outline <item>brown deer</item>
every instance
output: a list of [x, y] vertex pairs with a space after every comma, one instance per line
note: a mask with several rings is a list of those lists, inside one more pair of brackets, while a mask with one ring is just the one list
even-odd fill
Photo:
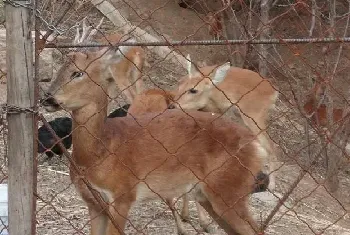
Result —
[[218, 40], [222, 37], [223, 31], [222, 31], [223, 29], [220, 15], [216, 14], [212, 13], [214, 12], [209, 12], [205, 17], [205, 19], [208, 24], [208, 30], [210, 35], [213, 36], [214, 40]]
[[268, 113], [274, 106], [278, 93], [267, 79], [262, 78], [258, 73], [245, 69], [235, 67], [231, 67], [229, 63], [218, 66], [208, 66], [197, 69], [190, 60], [190, 55], [187, 56], [188, 64], [187, 68], [188, 75], [180, 79], [178, 89], [175, 93], [174, 103], [169, 107], [174, 108], [180, 108], [186, 110], [198, 110], [217, 113], [224, 113], [233, 105], [237, 106], [240, 111], [244, 123], [252, 130], [253, 134], [257, 135], [264, 147], [269, 152], [268, 159], [264, 159], [264, 173], [271, 173], [270, 178], [269, 191], [275, 190], [275, 163], [277, 159], [275, 154], [274, 145], [269, 137], [265, 132], [267, 127], [266, 122], [268, 117]]
[[128, 115], [136, 116], [142, 114], [149, 113], [153, 113], [154, 115], [155, 116], [165, 111], [172, 102], [174, 96], [171, 91], [158, 89], [150, 89], [146, 90], [142, 93], [136, 96], [133, 102], [128, 110]]
[[329, 120], [328, 115], [328, 110], [327, 105], [321, 102], [321, 98], [325, 95], [324, 93], [326, 88], [326, 84], [322, 83], [315, 82], [313, 87], [307, 96], [307, 100], [303, 106], [304, 111], [310, 120], [313, 127], [317, 129], [322, 128], [327, 128], [328, 125], [331, 125], [340, 121], [343, 119], [344, 110], [340, 108], [333, 108], [332, 115], [332, 120]]
[[[125, 59], [122, 55], [133, 53], [132, 47], [119, 47], [118, 51], [107, 48], [94, 52], [72, 52], [68, 55], [71, 61], [62, 68], [48, 90], [48, 98], [44, 103], [46, 110], [52, 112], [63, 108], [72, 112], [73, 126], [73, 160], [85, 173], [80, 177], [71, 169], [70, 176], [83, 199], [87, 203], [91, 220], [91, 235], [111, 235], [122, 234], [130, 208], [134, 202], [155, 199], [160, 197], [171, 205], [171, 199], [179, 197], [190, 191], [194, 192], [197, 200], [210, 214], [228, 234], [237, 234], [254, 235], [257, 230], [257, 224], [251, 217], [248, 206], [248, 196], [255, 188], [255, 179], [261, 170], [261, 160], [268, 153], [249, 130], [219, 116], [204, 112], [192, 111], [186, 114], [180, 110], [168, 110], [161, 115], [156, 117], [145, 126], [140, 125], [153, 114], [138, 115], [136, 120], [129, 116], [107, 120], [108, 88], [116, 85], [108, 72], [108, 67]], [[117, 224], [117, 229], [96, 202], [83, 182], [82, 177], [88, 180], [94, 189], [101, 194], [108, 205], [107, 209]]]
[[[168, 107], [172, 102], [174, 98], [173, 92], [168, 90], [154, 89], [150, 89], [136, 96], [133, 102], [128, 111], [128, 115], [130, 115], [137, 118], [137, 115], [148, 113], [153, 113], [149, 117], [149, 121], [166, 111]], [[186, 234], [185, 229], [180, 219], [189, 222], [190, 218], [189, 213], [189, 203], [188, 194], [186, 194], [182, 197], [183, 201], [183, 206], [181, 212], [181, 218], [176, 212], [173, 206], [172, 210], [175, 216], [175, 220], [179, 234]], [[204, 208], [200, 205], [198, 201], [194, 201], [198, 212], [199, 223], [202, 229], [207, 232], [211, 233], [215, 231], [209, 226], [210, 222], [207, 218], [205, 214]], [[253, 192], [260, 192], [265, 191], [268, 185], [268, 178], [264, 178], [261, 174], [257, 183], [257, 187]]]
[[[141, 72], [145, 63], [145, 54], [144, 50], [140, 47], [132, 47], [131, 50], [125, 59], [114, 65], [108, 68], [111, 75], [115, 80], [119, 89], [124, 93], [128, 100], [128, 104], [132, 102], [136, 95], [142, 92], [144, 86], [143, 82], [141, 78], [142, 73]], [[82, 34], [80, 37], [80, 30], [78, 26], [75, 37], [73, 42], [76, 44], [84, 43], [94, 41], [100, 43], [107, 43], [112, 45], [122, 41], [123, 35], [116, 33], [95, 37], [98, 31], [103, 22], [104, 18], [102, 18], [96, 28], [92, 29], [92, 26], [87, 26], [86, 17], [82, 20]]]
[[[158, 89], [150, 89], [136, 96], [133, 102], [128, 111], [128, 115], [130, 115], [136, 118], [139, 115], [148, 113], [152, 113], [148, 122], [168, 109], [168, 106], [172, 103], [174, 96], [171, 91]], [[186, 221], [190, 221], [189, 210], [189, 202], [188, 195], [184, 193], [183, 200], [183, 206], [181, 212], [181, 219], [174, 206], [175, 198], [171, 204], [177, 228], [178, 234], [186, 234], [184, 226], [182, 220]], [[198, 213], [199, 223], [203, 230], [209, 233], [213, 231], [209, 228], [210, 222], [206, 217], [204, 209], [200, 206], [199, 202], [195, 201]]]
[[[116, 83], [119, 88], [123, 89], [129, 101], [133, 104], [128, 112], [134, 115], [143, 114], [148, 112], [152, 112], [162, 111], [167, 108], [170, 103], [163, 103], [166, 102], [171, 102], [170, 91], [165, 98], [163, 94], [159, 97], [161, 91], [155, 89], [146, 91], [145, 93], [138, 95], [144, 86], [142, 81], [137, 80], [141, 75], [140, 70], [143, 66], [144, 62], [144, 52], [138, 47], [131, 47], [124, 60], [119, 61], [108, 68]], [[92, 27], [87, 25], [86, 18], [84, 18], [82, 22], [82, 33], [80, 36], [80, 30], [78, 25], [75, 37], [73, 43], [78, 44], [94, 41], [102, 43], [114, 43], [119, 41], [121, 37], [119, 34], [115, 34], [107, 35], [99, 39], [95, 39], [97, 31], [101, 27], [104, 18], [102, 18], [96, 28], [92, 29]], [[200, 223], [203, 228], [206, 228], [209, 222], [205, 221], [205, 212], [200, 207], [199, 212]], [[180, 234], [185, 234], [185, 229], [182, 224], [178, 214], [174, 214], [176, 223]], [[187, 216], [182, 218], [188, 219], [188, 201], [186, 196], [184, 197], [185, 203], [185, 208], [183, 211], [187, 211]], [[136, 87], [131, 85], [131, 82], [136, 82]], [[97, 49], [95, 47], [92, 51]], [[137, 100], [133, 101], [136, 97]], [[136, 64], [137, 68], [134, 68]], [[128, 86], [132, 86], [129, 89]]]
[[[323, 98], [325, 98], [326, 83], [320, 82], [315, 81], [313, 87], [307, 95], [307, 99], [303, 106], [303, 109], [307, 117], [310, 121], [313, 128], [328, 142], [327, 138], [329, 138], [329, 130], [332, 129], [334, 130], [342, 125], [348, 117], [348, 115], [344, 109], [340, 108], [334, 108], [330, 111], [331, 107], [329, 107], [323, 102]], [[339, 156], [334, 156], [330, 157], [326, 153], [327, 168], [326, 179], [326, 183], [327, 187], [331, 192], [335, 192], [339, 187], [339, 180], [337, 176], [338, 172], [339, 162]], [[343, 129], [342, 131], [348, 131]], [[348, 148], [348, 145], [345, 146]], [[341, 132], [338, 134], [342, 134]]]

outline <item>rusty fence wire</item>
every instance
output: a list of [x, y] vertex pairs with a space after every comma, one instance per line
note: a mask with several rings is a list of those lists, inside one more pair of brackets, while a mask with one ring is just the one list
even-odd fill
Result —
[[[221, 1], [199, 0], [147, 0], [94, 0], [90, 1], [42, 0], [23, 5], [17, 1], [9, 0], [5, 3], [29, 8], [36, 18], [36, 26], [32, 28], [37, 56], [36, 76], [38, 80], [39, 131], [35, 138], [38, 144], [36, 234], [90, 234], [95, 229], [103, 234], [201, 234], [231, 234], [235, 231], [244, 234], [350, 234], [349, 219], [350, 192], [349, 159], [349, 87], [350, 53], [349, 40], [350, 2], [345, 0], [328, 1], [300, 0]], [[7, 183], [6, 64], [0, 64], [0, 184]], [[6, 29], [1, 25], [1, 58], [5, 61]], [[261, 171], [269, 175], [270, 185], [266, 181]], [[256, 148], [258, 141], [264, 148]]]

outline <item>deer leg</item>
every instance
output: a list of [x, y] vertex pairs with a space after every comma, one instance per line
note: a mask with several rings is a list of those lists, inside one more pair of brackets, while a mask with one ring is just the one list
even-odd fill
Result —
[[210, 215], [218, 224], [227, 234], [232, 235], [237, 235], [237, 234], [226, 221], [221, 218], [214, 210], [211, 204], [208, 200], [201, 200], [199, 203]]
[[198, 201], [207, 211], [211, 216], [228, 235], [255, 235], [258, 227], [249, 212], [248, 201], [247, 197], [241, 198], [237, 201], [233, 207], [229, 207], [222, 201], [220, 197], [209, 191], [211, 190], [206, 190], [207, 200]]
[[105, 235], [125, 235], [124, 230], [129, 211], [131, 207], [133, 200], [130, 199], [132, 198], [123, 197], [123, 199], [116, 201], [110, 204], [109, 208], [108, 208], [111, 215], [112, 215], [114, 222], [113, 222], [109, 219], [107, 224], [106, 231]]
[[182, 197], [183, 201], [183, 208], [182, 206], [181, 216], [183, 221], [188, 222], [190, 221], [189, 212], [189, 202], [188, 195], [187, 193]]
[[90, 234], [93, 235], [98, 235], [105, 234], [108, 219], [106, 214], [102, 207], [103, 206], [100, 206], [87, 186], [80, 178], [76, 178], [74, 171], [70, 170], [71, 179], [78, 192], [81, 194], [81, 197], [88, 207], [90, 222], [91, 225], [90, 230]]
[[[208, 220], [203, 208], [198, 201], [195, 201], [198, 214], [199, 221], [200, 225], [203, 230], [204, 231], [208, 233], [213, 233], [214, 231], [214, 229], [210, 227], [211, 221]], [[188, 194], [185, 194], [183, 197], [183, 206], [181, 215], [182, 219], [182, 220], [187, 222], [190, 221], [189, 212], [189, 203]]]
[[208, 219], [205, 213], [205, 210], [198, 201], [195, 201], [197, 210], [198, 212], [199, 221], [200, 225], [203, 230], [204, 231], [208, 233], [214, 233], [215, 231], [215, 229], [211, 226], [211, 221], [209, 220]]
[[326, 177], [326, 186], [329, 191], [333, 193], [334, 192], [338, 190], [339, 186], [339, 180], [337, 174], [337, 167], [334, 165], [335, 161], [336, 160], [332, 159], [328, 158], [327, 161], [328, 163]]
[[88, 204], [89, 215], [91, 220], [90, 223], [91, 223], [90, 234], [93, 235], [98, 235], [105, 234], [107, 222], [107, 216], [93, 204]]
[[174, 217], [177, 228], [178, 234], [181, 235], [186, 235], [187, 233], [185, 227], [184, 229], [184, 224], [183, 224], [179, 214], [176, 210], [175, 205], [174, 199], [168, 200], [167, 199], [167, 203]]
[[[338, 190], [339, 186], [339, 181], [337, 173], [338, 173], [338, 160], [337, 151], [328, 151], [328, 149], [328, 148], [325, 149], [326, 159], [326, 163], [327, 167], [326, 170], [326, 186], [328, 190], [332, 193], [336, 192]], [[329, 149], [330, 150], [332, 150], [332, 148]], [[332, 153], [336, 153], [334, 154], [330, 154]]]

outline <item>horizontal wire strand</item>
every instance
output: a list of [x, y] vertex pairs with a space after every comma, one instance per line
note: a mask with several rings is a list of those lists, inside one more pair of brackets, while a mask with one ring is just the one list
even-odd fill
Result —
[[[350, 37], [340, 37], [338, 38], [310, 38], [288, 39], [276, 39], [254, 40], [198, 40], [190, 41], [192, 40], [180, 41], [167, 41], [145, 42], [140, 42], [128, 41], [116, 43], [114, 46], [180, 46], [203, 45], [224, 45], [247, 44], [296, 44], [319, 43], [350, 43]], [[107, 47], [111, 46], [110, 44], [92, 43], [83, 43], [79, 44], [67, 43], [49, 43], [45, 45], [45, 48], [63, 48], [98, 47]]]

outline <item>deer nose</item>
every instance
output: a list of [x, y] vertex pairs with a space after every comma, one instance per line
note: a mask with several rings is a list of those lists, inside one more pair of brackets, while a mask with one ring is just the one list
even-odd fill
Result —
[[40, 99], [40, 103], [42, 103], [42, 105], [47, 106], [53, 106], [58, 105], [57, 101], [55, 99], [52, 95], [51, 93], [45, 93], [44, 97]]
[[253, 189], [253, 193], [263, 192], [266, 191], [270, 182], [269, 179], [269, 175], [261, 171], [259, 171], [256, 177], [255, 186]]
[[170, 104], [168, 107], [168, 109], [175, 109], [175, 105], [174, 104]]

